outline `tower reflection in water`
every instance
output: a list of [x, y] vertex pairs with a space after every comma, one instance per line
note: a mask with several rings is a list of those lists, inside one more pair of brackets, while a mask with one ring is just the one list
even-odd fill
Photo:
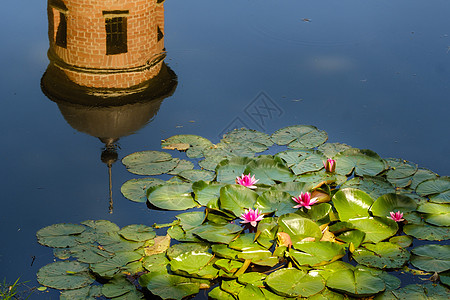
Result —
[[116, 143], [120, 138], [134, 133], [151, 121], [158, 111], [162, 101], [174, 93], [177, 83], [176, 75], [164, 62], [166, 55], [164, 47], [164, 0], [48, 0], [49, 47], [48, 54], [50, 63], [41, 80], [41, 88], [45, 95], [57, 104], [66, 121], [75, 129], [100, 139], [105, 146], [100, 159], [108, 166], [109, 182], [109, 212], [113, 211], [111, 168], [118, 156]]

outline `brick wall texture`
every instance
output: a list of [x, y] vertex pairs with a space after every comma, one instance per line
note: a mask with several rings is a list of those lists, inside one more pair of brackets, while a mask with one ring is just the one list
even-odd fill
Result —
[[[162, 64], [162, 60], [152, 66], [152, 62], [163, 53], [164, 45], [164, 39], [158, 40], [158, 28], [164, 34], [164, 10], [163, 3], [157, 3], [157, 0], [57, 0], [65, 6], [63, 10], [60, 5], [54, 5], [55, 1], [49, 1], [48, 9], [49, 31], [49, 40], [50, 44], [49, 57], [56, 66], [62, 69], [73, 82], [83, 86], [99, 88], [128, 88], [139, 84], [157, 75]], [[106, 54], [106, 35], [104, 11], [127, 11], [127, 53], [109, 55]], [[56, 38], [61, 11], [66, 17], [67, 22], [67, 45], [63, 47], [57, 45]]]

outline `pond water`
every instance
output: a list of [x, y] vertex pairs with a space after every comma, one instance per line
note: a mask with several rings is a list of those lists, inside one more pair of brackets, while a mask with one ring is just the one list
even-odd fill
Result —
[[[3, 33], [1, 87], [3, 108], [0, 113], [2, 166], [0, 224], [2, 235], [0, 247], [0, 277], [12, 282], [19, 277], [30, 286], [37, 285], [35, 275], [39, 268], [53, 261], [52, 250], [36, 243], [35, 232], [41, 228], [55, 223], [105, 219], [120, 225], [169, 222], [176, 213], [150, 210], [145, 206], [127, 200], [120, 194], [120, 185], [135, 176], [127, 172], [119, 160], [129, 153], [145, 150], [160, 150], [160, 140], [176, 134], [196, 134], [217, 142], [223, 133], [236, 127], [247, 127], [270, 133], [287, 125], [302, 124], [313, 125], [328, 132], [330, 142], [342, 142], [361, 149], [371, 149], [384, 158], [395, 157], [414, 162], [441, 175], [448, 175], [450, 146], [448, 117], [450, 84], [450, 2], [446, 1], [344, 1], [240, 1], [172, 0], [165, 3], [164, 40], [166, 55], [165, 62], [178, 78], [178, 84], [161, 101], [150, 108], [133, 108], [137, 111], [149, 110], [140, 122], [124, 129], [118, 142], [118, 161], [111, 166], [111, 187], [113, 210], [110, 214], [110, 182], [107, 165], [100, 160], [104, 144], [96, 137], [92, 128], [74, 112], [52, 101], [42, 92], [40, 83], [49, 63], [47, 55], [48, 47], [47, 2], [22, 0], [7, 3], [2, 21]], [[32, 297], [44, 299], [55, 298], [56, 294], [50, 293]]]

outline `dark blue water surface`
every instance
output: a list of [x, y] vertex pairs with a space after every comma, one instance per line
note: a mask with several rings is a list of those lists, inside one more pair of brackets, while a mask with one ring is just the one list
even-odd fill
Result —
[[[330, 142], [343, 142], [355, 147], [371, 149], [384, 158], [395, 157], [412, 161], [441, 175], [449, 175], [450, 165], [449, 111], [450, 91], [450, 1], [355, 1], [284, 1], [266, 0], [252, 1], [170, 0], [165, 2], [165, 45], [167, 52], [166, 63], [178, 76], [178, 85], [174, 93], [163, 101], [157, 113], [148, 124], [133, 134], [119, 138], [119, 159], [135, 151], [160, 149], [160, 140], [176, 134], [186, 133], [201, 135], [217, 143], [221, 133], [237, 124], [270, 133], [282, 127], [297, 124], [313, 125], [328, 132]], [[36, 286], [35, 275], [39, 268], [53, 261], [52, 250], [37, 244], [35, 234], [40, 228], [59, 222], [77, 223], [89, 219], [106, 219], [123, 226], [130, 224], [150, 224], [170, 221], [176, 213], [151, 211], [144, 205], [126, 200], [120, 193], [120, 187], [126, 180], [137, 177], [127, 172], [119, 160], [112, 167], [113, 214], [108, 212], [109, 192], [108, 168], [100, 159], [103, 144], [97, 138], [78, 131], [66, 121], [56, 103], [49, 100], [41, 91], [40, 81], [49, 63], [47, 56], [48, 45], [46, 1], [17, 0], [3, 3], [0, 83], [2, 104], [0, 113], [1, 153], [0, 279], [29, 281], [28, 285]], [[252, 102], [266, 96], [279, 110], [262, 118], [251, 114]], [[48, 293], [33, 298], [56, 298], [56, 294]]]

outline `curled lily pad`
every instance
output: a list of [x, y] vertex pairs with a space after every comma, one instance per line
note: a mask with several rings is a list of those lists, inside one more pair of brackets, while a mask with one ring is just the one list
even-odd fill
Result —
[[198, 205], [194, 200], [191, 194], [192, 190], [191, 184], [178, 183], [180, 184], [175, 184], [156, 186], [149, 189], [147, 193], [148, 201], [155, 206], [162, 209], [173, 210], [183, 210], [187, 209], [192, 208]]
[[370, 209], [370, 210], [374, 216], [384, 217], [389, 216], [390, 212], [400, 211], [404, 213], [407, 212], [414, 211], [417, 207], [416, 202], [410, 198], [402, 195], [391, 193], [379, 197], [373, 204]]
[[156, 151], [141, 151], [143, 152], [138, 152], [128, 155], [122, 159], [122, 162], [126, 167], [128, 171], [134, 174], [141, 175], [147, 175], [151, 176], [166, 173], [175, 168], [178, 164], [179, 160], [178, 158], [174, 158], [169, 154], [164, 152]]
[[376, 244], [364, 244], [364, 248], [360, 248], [353, 252], [353, 258], [360, 264], [381, 269], [388, 268], [399, 268], [405, 264], [409, 260], [410, 256], [409, 252], [401, 247], [397, 245], [387, 242], [381, 242]]
[[186, 151], [186, 155], [191, 158], [198, 158], [203, 156], [203, 150], [207, 148], [214, 146], [208, 139], [198, 136], [194, 135], [176, 135], [161, 141], [162, 148], [165, 149], [175, 150]]
[[67, 290], [80, 288], [91, 284], [94, 280], [89, 274], [88, 270], [88, 266], [75, 261], [60, 261], [58, 262], [52, 263], [45, 266], [40, 269], [37, 274], [37, 279], [40, 284], [49, 287], [62, 290]]
[[374, 176], [378, 174], [384, 170], [386, 166], [383, 160], [374, 152], [370, 150], [366, 149], [358, 149], [352, 148], [338, 154], [333, 158], [336, 160], [336, 173], [344, 175], [350, 175], [354, 169], [355, 170], [355, 174], [360, 176], [367, 175]]
[[140, 202], [145, 203], [147, 200], [147, 189], [153, 186], [161, 185], [167, 183], [161, 179], [155, 178], [140, 178], [138, 179], [133, 179], [129, 180], [123, 184], [121, 188], [121, 192], [125, 198], [135, 202]]
[[325, 286], [323, 278], [319, 275], [314, 276], [300, 270], [292, 268], [283, 268], [285, 269], [278, 270], [270, 274], [265, 280], [266, 284], [274, 291], [278, 294], [282, 296], [291, 297], [308, 297], [318, 293], [323, 290]]
[[446, 271], [450, 269], [450, 245], [437, 245], [432, 244], [428, 245], [418, 246], [411, 251], [414, 255], [411, 259], [411, 264], [420, 269], [425, 271], [432, 272], [441, 272]]
[[48, 226], [39, 230], [36, 235], [39, 243], [48, 247], [61, 248], [71, 247], [77, 245], [77, 235], [81, 234], [87, 228], [81, 225], [66, 223], [61, 223]]
[[316, 127], [307, 125], [295, 125], [293, 126], [289, 126], [278, 130], [272, 134], [271, 138], [276, 144], [281, 145], [286, 145], [292, 149], [311, 149], [321, 145], [327, 141], [328, 137], [326, 132], [317, 129]]

